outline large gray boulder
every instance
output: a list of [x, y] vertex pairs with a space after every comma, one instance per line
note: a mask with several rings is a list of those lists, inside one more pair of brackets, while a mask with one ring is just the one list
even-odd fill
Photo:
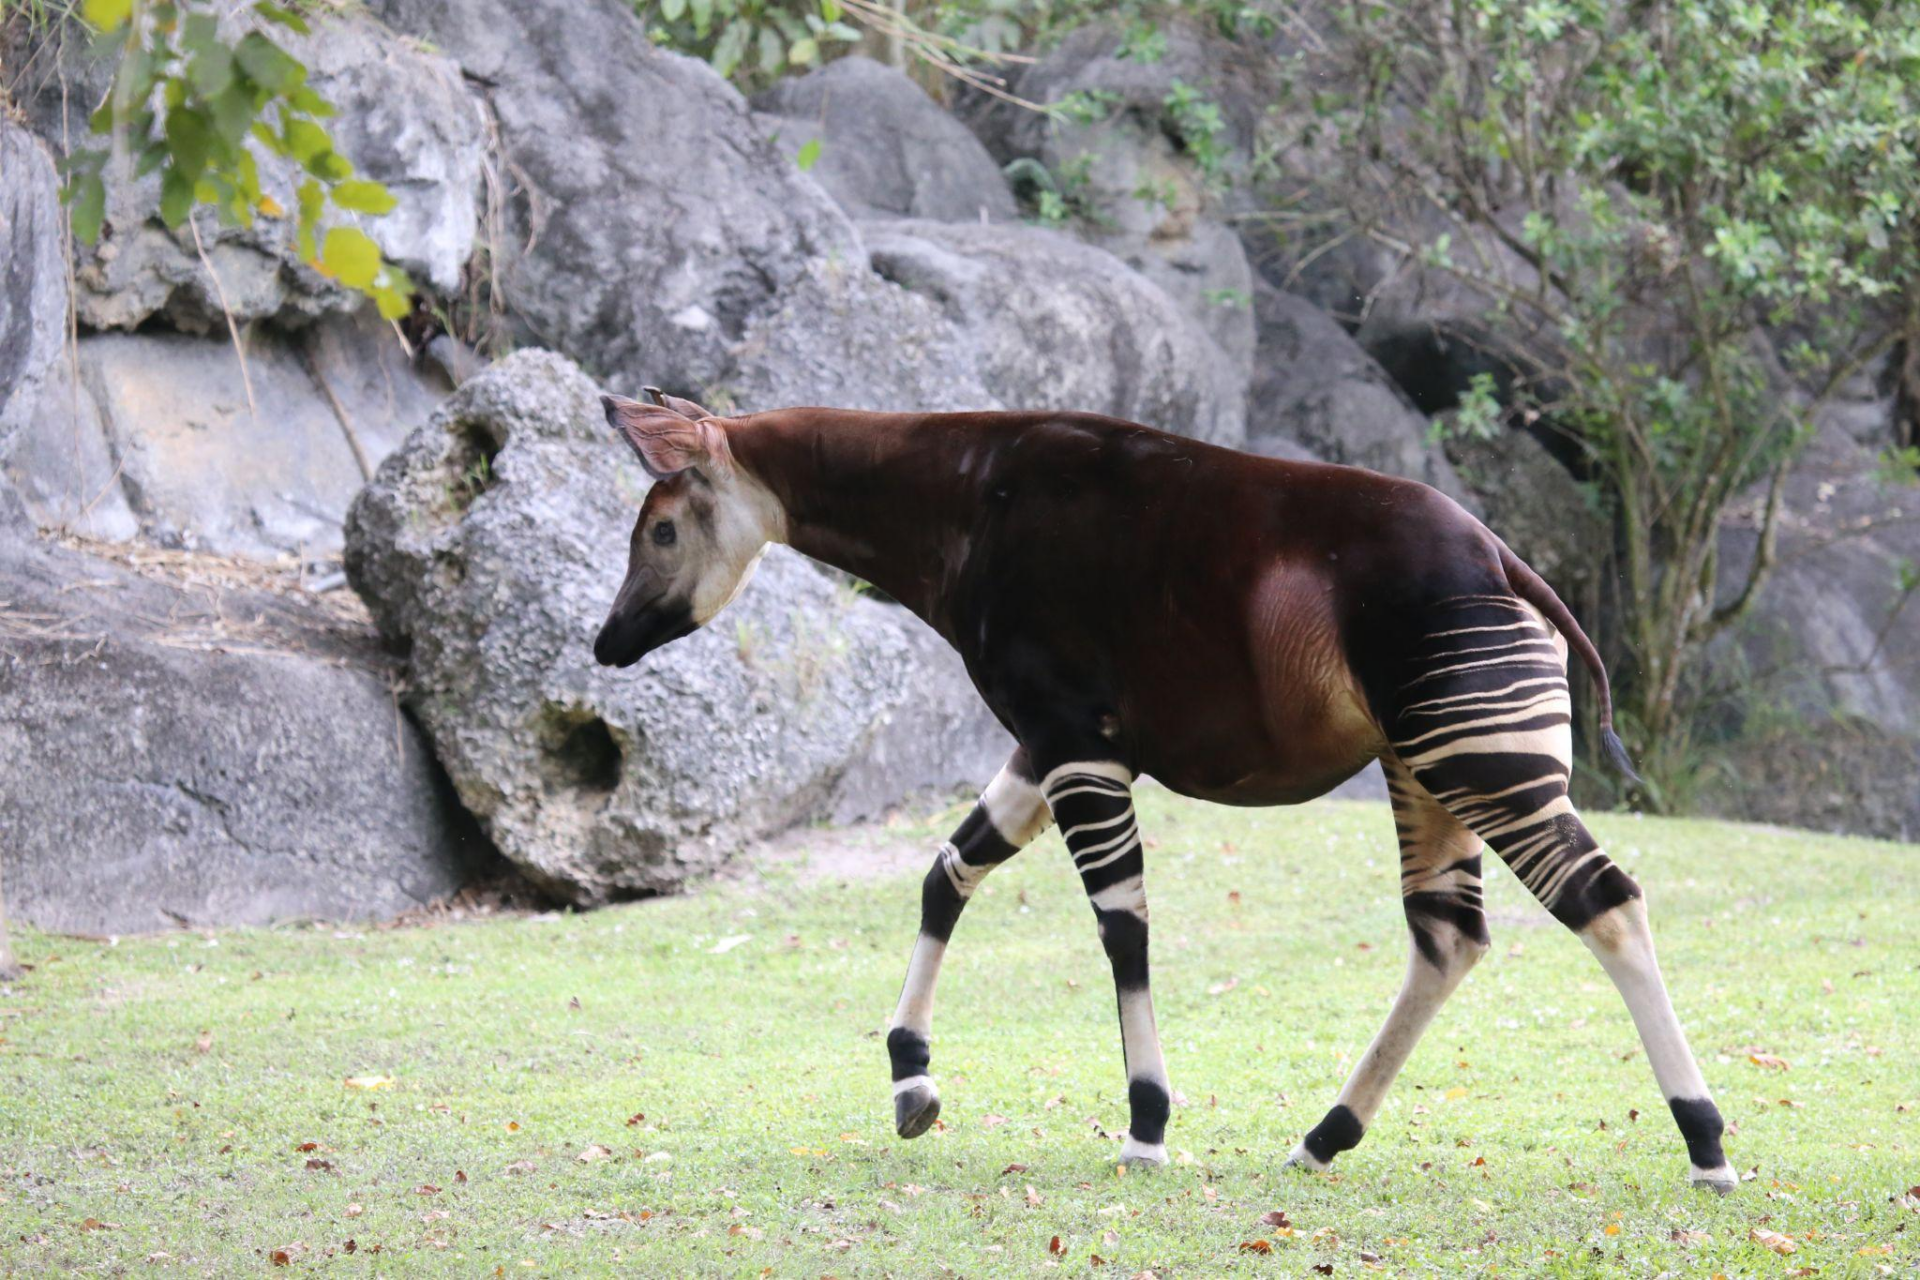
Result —
[[66, 264], [62, 236], [65, 218], [58, 196], [59, 182], [51, 156], [37, 139], [0, 113], [0, 461], [5, 459], [12, 441], [36, 411], [50, 384], [57, 380], [67, 323]]
[[0, 863], [11, 913], [44, 929], [101, 934], [208, 925], [265, 924], [297, 918], [386, 918], [460, 888], [486, 850], [451, 800], [423, 739], [391, 698], [389, 670], [362, 617], [230, 582], [218, 561], [202, 566], [180, 556], [175, 580], [139, 575], [111, 562], [0, 534]]
[[116, 541], [136, 536], [161, 544], [269, 559], [290, 554], [314, 559], [338, 555], [346, 506], [377, 464], [451, 389], [435, 370], [415, 367], [391, 331], [364, 307], [357, 315], [330, 316], [293, 333], [261, 325], [248, 343], [245, 370], [226, 336], [199, 337], [163, 332], [83, 334], [71, 364], [62, 359], [0, 470], [11, 478], [40, 525]]
[[467, 383], [386, 463], [349, 512], [348, 573], [387, 636], [409, 652], [409, 697], [464, 803], [482, 822], [502, 853], [540, 883], [580, 904], [669, 890], [722, 865], [744, 840], [812, 816], [867, 814], [924, 785], [979, 784], [1005, 756], [1008, 740], [968, 692], [958, 660], [901, 610], [860, 596], [781, 547], [770, 550], [752, 584], [717, 622], [623, 672], [596, 667], [590, 645], [625, 571], [627, 537], [647, 480], [605, 428], [596, 386], [561, 356], [521, 351]]
[[973, 99], [962, 108], [989, 148], [1004, 163], [1027, 161], [1041, 165], [1077, 212], [1074, 234], [1108, 251], [1147, 276], [1198, 320], [1244, 374], [1253, 362], [1252, 270], [1239, 236], [1225, 221], [1244, 204], [1234, 189], [1250, 170], [1261, 120], [1274, 96], [1271, 67], [1257, 52], [1207, 32], [1200, 25], [1172, 21], [1142, 41], [1140, 29], [1095, 24], [1075, 31], [1015, 78], [1016, 96], [1054, 109], [1039, 112], [997, 99]]
[[[1838, 716], [1857, 719], [1887, 733], [1920, 740], [1920, 682], [1915, 679], [1915, 656], [1920, 648], [1920, 594], [1902, 589], [1920, 563], [1920, 483], [1901, 479], [1839, 425], [1829, 423], [1795, 465], [1784, 495], [1776, 566], [1749, 616], [1718, 653], [1722, 664], [1770, 715], [1785, 711], [1816, 722]], [[1760, 495], [1754, 492], [1722, 533], [1720, 581], [1724, 599], [1741, 584], [1756, 548]]]
[[750, 316], [805, 280], [812, 259], [859, 262], [864, 258], [852, 226], [824, 192], [755, 126], [743, 98], [704, 63], [653, 47], [630, 5], [613, 0], [375, 0], [371, 7], [399, 30], [429, 40], [456, 60], [493, 115], [507, 197], [493, 245], [501, 292], [524, 338], [568, 352], [604, 373], [692, 392], [723, 381]]
[[869, 223], [863, 228], [874, 267], [883, 277], [934, 300], [972, 343], [980, 379], [1003, 406], [1015, 409], [1076, 409], [1112, 415], [1217, 444], [1238, 448], [1246, 434], [1245, 380], [1200, 325], [1161, 290], [1108, 253], [1046, 229], [900, 221]]
[[1443, 451], [1427, 441], [1429, 421], [1340, 326], [1308, 300], [1280, 292], [1262, 281], [1255, 294], [1259, 321], [1259, 345], [1249, 407], [1249, 450], [1286, 456], [1285, 443], [1298, 444], [1324, 460], [1418, 479], [1462, 500], [1471, 501]]
[[1017, 218], [1016, 203], [999, 167], [976, 137], [901, 71], [860, 56], [842, 57], [801, 77], [782, 79], [755, 97], [753, 104], [763, 128], [773, 135], [779, 152], [792, 157], [811, 141], [821, 144], [810, 175], [850, 214], [858, 218], [916, 218], [960, 222], [1006, 222]]
[[[364, 220], [367, 232], [421, 283], [445, 295], [456, 292], [475, 243], [485, 147], [482, 116], [453, 64], [358, 13], [316, 14], [311, 37], [274, 27], [271, 34], [309, 67], [311, 85], [338, 110], [325, 122], [337, 145], [366, 176], [385, 182], [399, 204], [389, 215]], [[250, 228], [224, 227], [205, 209], [194, 214], [200, 246], [189, 229], [168, 230], [158, 217], [159, 181], [156, 173], [141, 180], [109, 180], [106, 232], [98, 246], [75, 246], [75, 308], [82, 327], [132, 330], [157, 317], [185, 332], [225, 329], [223, 309], [242, 322], [272, 318], [289, 325], [360, 306], [360, 295], [339, 287], [300, 262], [292, 218], [258, 218]], [[85, 118], [110, 81], [112, 67], [68, 27], [58, 26], [46, 34], [49, 50], [25, 61], [24, 84], [15, 91], [29, 109], [36, 130], [53, 144], [95, 145]], [[256, 148], [263, 191], [289, 210], [302, 174], [291, 162]]]

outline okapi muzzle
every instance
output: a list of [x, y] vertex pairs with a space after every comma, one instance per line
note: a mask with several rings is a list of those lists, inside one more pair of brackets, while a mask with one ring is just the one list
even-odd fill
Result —
[[601, 666], [629, 668], [647, 654], [698, 629], [688, 600], [675, 598], [650, 568], [644, 568], [626, 580], [594, 642], [594, 657]]

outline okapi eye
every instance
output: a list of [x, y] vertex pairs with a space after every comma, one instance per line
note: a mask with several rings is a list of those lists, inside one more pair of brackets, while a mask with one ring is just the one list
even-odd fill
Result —
[[669, 520], [662, 520], [654, 526], [651, 536], [655, 544], [661, 546], [670, 546], [675, 543], [677, 535], [673, 522]]

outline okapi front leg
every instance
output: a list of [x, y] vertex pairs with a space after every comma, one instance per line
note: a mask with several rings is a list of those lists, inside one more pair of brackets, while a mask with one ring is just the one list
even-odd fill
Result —
[[1353, 1069], [1334, 1106], [1291, 1153], [1287, 1165], [1318, 1170], [1327, 1168], [1334, 1156], [1357, 1145], [1383, 1103], [1389, 1089], [1434, 1016], [1489, 946], [1481, 886], [1481, 841], [1427, 793], [1392, 756], [1382, 759], [1400, 845], [1401, 889], [1410, 938], [1406, 978], [1386, 1020]]
[[1038, 836], [1049, 825], [1050, 815], [1023, 751], [1016, 751], [951, 838], [941, 847], [923, 883], [921, 926], [887, 1040], [892, 1072], [896, 1128], [902, 1138], [915, 1138], [932, 1126], [940, 1111], [937, 1087], [929, 1071], [932, 999], [942, 960], [956, 920], [982, 878]]
[[1153, 1012], [1148, 975], [1148, 912], [1144, 889], [1144, 859], [1130, 792], [1131, 772], [1115, 763], [1096, 762], [1067, 764], [1050, 772], [1041, 785], [1089, 896], [1114, 977], [1128, 1083], [1130, 1123], [1120, 1157], [1124, 1163], [1161, 1165], [1168, 1160], [1164, 1139], [1170, 1108], [1170, 1092]]

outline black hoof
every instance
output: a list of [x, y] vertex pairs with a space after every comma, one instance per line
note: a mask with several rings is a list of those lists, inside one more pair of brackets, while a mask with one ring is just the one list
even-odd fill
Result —
[[940, 1114], [940, 1101], [936, 1092], [920, 1085], [895, 1096], [896, 1132], [904, 1139], [916, 1138], [932, 1127]]

